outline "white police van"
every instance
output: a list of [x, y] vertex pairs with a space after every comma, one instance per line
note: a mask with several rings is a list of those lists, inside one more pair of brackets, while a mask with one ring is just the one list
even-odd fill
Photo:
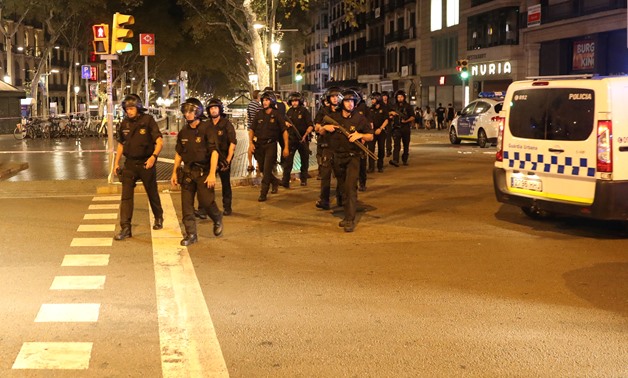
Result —
[[555, 214], [573, 215], [608, 220], [628, 220], [628, 77], [599, 77], [590, 75], [584, 76], [541, 77], [512, 83], [507, 90], [503, 108], [499, 118], [500, 127], [493, 177], [495, 194], [498, 201], [521, 207], [525, 214], [534, 218], [540, 218]]
[[504, 92], [481, 92], [479, 95], [480, 98], [470, 102], [467, 106], [463, 108], [452, 122], [449, 128], [449, 138], [451, 144], [459, 144], [463, 140], [476, 141], [481, 148], [488, 148], [497, 141], [498, 131], [498, 126], [497, 117], [502, 108]]

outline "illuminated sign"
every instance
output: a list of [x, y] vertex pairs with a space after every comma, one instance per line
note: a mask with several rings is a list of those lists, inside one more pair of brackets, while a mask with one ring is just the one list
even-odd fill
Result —
[[589, 40], [579, 40], [573, 42], [573, 53], [572, 66], [573, 70], [591, 70], [595, 68], [595, 49], [596, 45], [595, 41]]
[[471, 76], [483, 76], [506, 75], [512, 73], [512, 66], [511, 62], [507, 61], [502, 61], [498, 62], [492, 62], [473, 64], [471, 66]]

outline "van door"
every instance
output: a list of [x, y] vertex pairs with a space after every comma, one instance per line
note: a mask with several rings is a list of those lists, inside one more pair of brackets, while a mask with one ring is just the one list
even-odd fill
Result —
[[504, 167], [507, 172], [507, 184], [509, 191], [529, 197], [545, 198], [582, 204], [593, 204], [596, 180], [596, 166], [597, 160], [595, 126], [595, 95], [593, 89], [571, 88], [544, 87], [516, 90], [513, 94], [506, 120], [508, 133], [513, 137], [505, 140], [504, 151]]

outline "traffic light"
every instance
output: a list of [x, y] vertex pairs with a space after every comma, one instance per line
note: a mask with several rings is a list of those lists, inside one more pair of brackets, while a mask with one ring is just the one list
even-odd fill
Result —
[[456, 63], [456, 70], [459, 74], [461, 71], [461, 60], [457, 60]]
[[109, 38], [108, 40], [109, 25], [105, 24], [98, 24], [93, 26], [93, 45], [95, 54], [109, 54]]
[[463, 59], [461, 60], [460, 61], [460, 76], [463, 80], [468, 78], [469, 77], [468, 66], [468, 61], [467, 59]]
[[305, 66], [306, 65], [302, 62], [296, 62], [295, 65], [295, 80], [298, 81], [302, 80], [304, 72]]
[[132, 44], [123, 40], [124, 38], [133, 38], [133, 31], [125, 28], [127, 26], [134, 24], [134, 17], [130, 15], [126, 15], [122, 14], [116, 12], [113, 17], [113, 22], [111, 44], [111, 52], [114, 53], [128, 52], [133, 50]]

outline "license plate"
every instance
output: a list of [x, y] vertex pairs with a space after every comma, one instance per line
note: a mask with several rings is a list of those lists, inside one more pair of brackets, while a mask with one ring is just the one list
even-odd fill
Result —
[[542, 192], [542, 184], [541, 180], [535, 179], [531, 179], [520, 177], [511, 177], [511, 187], [514, 188]]

